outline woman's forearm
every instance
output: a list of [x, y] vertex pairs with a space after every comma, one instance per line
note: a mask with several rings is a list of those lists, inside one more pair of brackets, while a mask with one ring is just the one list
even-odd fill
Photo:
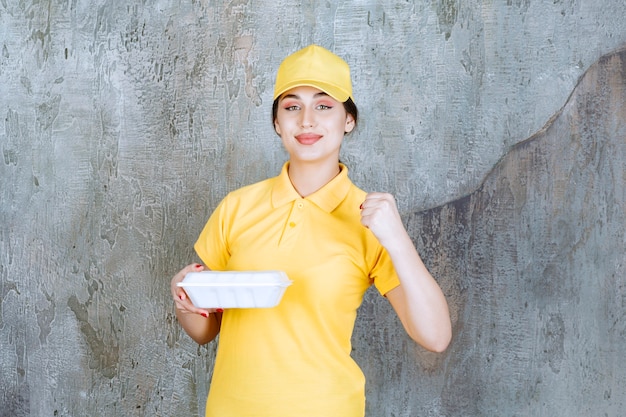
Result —
[[208, 314], [208, 318], [198, 314], [186, 312], [176, 309], [176, 316], [181, 326], [190, 337], [199, 344], [205, 344], [215, 339], [220, 330], [221, 320], [221, 313], [215, 312]]
[[451, 339], [451, 324], [448, 305], [444, 295], [438, 284], [424, 265], [408, 234], [398, 238], [397, 246], [389, 247], [388, 251], [400, 280], [400, 286], [388, 293], [387, 297], [392, 304], [408, 334], [413, 339], [428, 350], [440, 352], [446, 349]]

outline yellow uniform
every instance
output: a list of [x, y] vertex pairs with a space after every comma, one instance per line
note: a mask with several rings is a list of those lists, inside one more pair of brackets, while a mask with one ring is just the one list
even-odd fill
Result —
[[347, 168], [341, 164], [341, 173], [321, 189], [306, 198], [300, 197], [290, 182], [286, 163], [280, 175], [235, 191], [225, 197], [210, 218], [195, 245], [196, 251], [208, 268], [215, 270], [284, 270], [293, 282], [286, 290], [279, 306], [266, 309], [229, 309], [224, 312], [216, 360], [206, 410], [206, 417], [363, 417], [365, 408], [364, 375], [351, 357], [351, 338], [357, 311], [365, 292], [373, 282], [382, 295], [400, 284], [388, 254], [369, 230], [360, 224], [360, 205], [367, 195], [350, 181]]

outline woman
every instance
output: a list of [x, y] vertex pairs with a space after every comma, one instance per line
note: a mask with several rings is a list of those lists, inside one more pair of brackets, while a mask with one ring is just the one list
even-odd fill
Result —
[[338, 161], [343, 136], [355, 129], [358, 112], [353, 100], [349, 66], [343, 60], [326, 49], [313, 44], [287, 57], [279, 67], [274, 91], [273, 124], [289, 156], [279, 176], [230, 192], [214, 211], [194, 247], [207, 268], [214, 270], [283, 270], [293, 282], [277, 307], [266, 309], [231, 309], [226, 311], [194, 308], [182, 289], [176, 286], [188, 272], [201, 271], [205, 266], [192, 264], [180, 271], [170, 282], [178, 320], [189, 335], [201, 345], [221, 334], [205, 416], [218, 417], [262, 416], [266, 417], [321, 416], [362, 417], [365, 409], [364, 376], [350, 356], [352, 334], [357, 310], [368, 287], [372, 284], [389, 300], [410, 337], [426, 349], [438, 352], [445, 350], [451, 338], [451, 326], [447, 304], [441, 290], [424, 265], [403, 225], [393, 196], [385, 193], [367, 193], [357, 188], [348, 177], [348, 169]]

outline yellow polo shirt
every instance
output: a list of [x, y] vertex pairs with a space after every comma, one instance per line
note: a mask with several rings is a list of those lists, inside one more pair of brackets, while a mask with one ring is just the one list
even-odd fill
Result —
[[360, 205], [367, 194], [349, 181], [347, 168], [341, 164], [341, 173], [315, 193], [303, 199], [294, 189], [287, 174], [288, 162], [278, 176], [237, 190], [227, 195], [211, 216], [194, 247], [206, 266], [214, 270], [284, 270], [293, 282], [277, 307], [263, 309], [229, 309], [224, 312], [217, 354], [206, 410], [206, 417], [363, 417], [365, 408], [364, 375], [351, 357], [351, 339], [357, 311], [366, 290], [373, 283], [382, 295], [400, 284], [391, 259], [372, 233], [360, 223]]

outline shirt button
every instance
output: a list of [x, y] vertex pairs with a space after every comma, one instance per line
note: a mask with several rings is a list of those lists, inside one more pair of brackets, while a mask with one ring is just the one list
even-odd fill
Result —
[[301, 202], [298, 202], [297, 205], [298, 208], [302, 209], [304, 206], [305, 205]]
[[297, 225], [293, 222], [290, 222], [289, 225], [290, 227], [294, 227]]

